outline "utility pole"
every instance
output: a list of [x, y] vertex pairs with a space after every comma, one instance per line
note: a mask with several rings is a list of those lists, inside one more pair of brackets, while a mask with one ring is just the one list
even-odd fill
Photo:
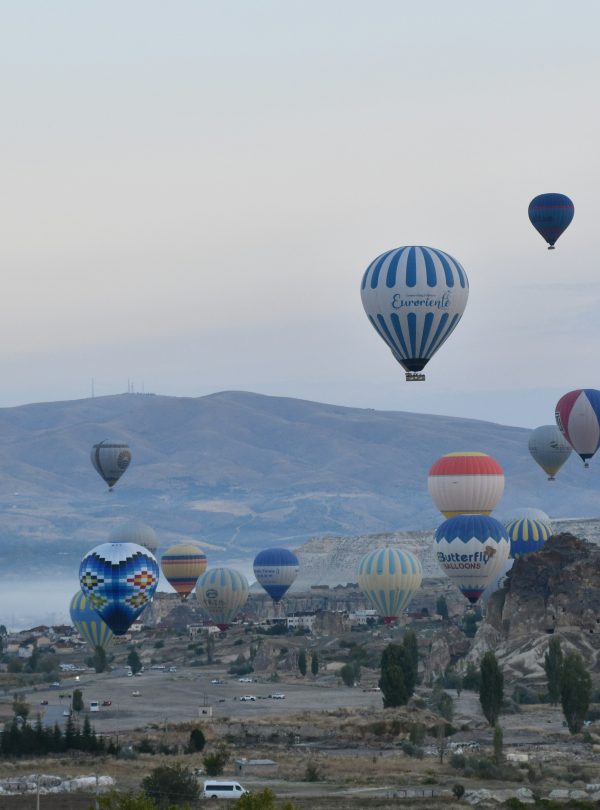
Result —
[[36, 778], [36, 810], [40, 810], [40, 778], [39, 773]]

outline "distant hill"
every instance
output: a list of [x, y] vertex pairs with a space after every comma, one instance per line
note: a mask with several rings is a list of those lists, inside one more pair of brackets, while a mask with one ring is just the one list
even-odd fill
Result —
[[[498, 512], [502, 516], [518, 506], [537, 506], [556, 516], [598, 516], [600, 462], [586, 472], [576, 458], [571, 458], [555, 484], [549, 483], [527, 453], [528, 430], [479, 421], [401, 412], [379, 412], [241, 392], [225, 392], [194, 399], [132, 394], [58, 403], [44, 403], [0, 410], [0, 563], [5, 574], [40, 568], [73, 570], [83, 552], [105, 539], [120, 520], [137, 519], [154, 526], [164, 546], [185, 536], [204, 541], [211, 559], [251, 559], [258, 548], [279, 543], [293, 547], [316, 535], [361, 535], [423, 529], [435, 526], [440, 519], [428, 496], [426, 481], [429, 465], [445, 451], [476, 448], [495, 455], [507, 473], [507, 490]], [[105, 438], [127, 440], [133, 451], [133, 464], [111, 495], [93, 469], [88, 458], [92, 444]]]

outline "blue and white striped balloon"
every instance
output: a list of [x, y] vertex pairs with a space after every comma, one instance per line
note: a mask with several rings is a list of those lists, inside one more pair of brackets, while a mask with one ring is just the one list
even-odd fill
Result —
[[221, 567], [212, 569], [202, 575], [196, 584], [196, 594], [200, 604], [218, 626], [222, 629], [227, 629], [236, 615], [246, 603], [249, 592], [249, 586], [245, 577], [233, 569]]
[[511, 543], [511, 556], [516, 559], [526, 554], [541, 550], [552, 533], [552, 528], [543, 521], [529, 518], [523, 518], [507, 523], [505, 527]]
[[382, 548], [369, 552], [359, 562], [357, 572], [358, 585], [387, 624], [400, 616], [421, 584], [422, 578], [422, 567], [420, 561], [410, 552], [396, 548]]
[[369, 265], [363, 277], [361, 288], [362, 303], [371, 324], [390, 349], [395, 358], [407, 372], [407, 379], [411, 379], [416, 372], [420, 372], [456, 327], [466, 307], [469, 289], [467, 276], [461, 265], [452, 257], [438, 249], [418, 246], [407, 246], [394, 249], [382, 254]]

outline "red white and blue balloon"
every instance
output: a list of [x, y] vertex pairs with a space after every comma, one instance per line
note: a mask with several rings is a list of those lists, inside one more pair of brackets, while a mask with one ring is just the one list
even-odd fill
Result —
[[390, 250], [382, 254], [371, 263], [364, 274], [361, 286], [362, 303], [371, 324], [390, 349], [395, 358], [407, 372], [407, 379], [422, 379], [423, 375], [412, 376], [422, 370], [434, 354], [448, 338], [459, 322], [466, 306], [469, 292], [468, 278], [460, 263], [443, 251], [433, 248], [418, 246], [406, 246]]
[[288, 549], [282, 548], [270, 548], [262, 551], [255, 557], [253, 565], [254, 574], [258, 582], [274, 602], [279, 602], [296, 579], [299, 569], [299, 561], [296, 555]]
[[152, 554], [140, 545], [129, 543], [106, 543], [96, 547], [83, 558], [79, 573], [81, 590], [88, 598], [91, 606], [100, 616], [116, 636], [124, 635], [152, 599], [158, 583], [159, 575], [158, 563]]
[[498, 521], [486, 515], [467, 515], [454, 516], [441, 524], [435, 533], [436, 554], [439, 565], [445, 573], [457, 586], [463, 594], [471, 603], [475, 603], [486, 588], [499, 574], [510, 553], [510, 542], [504, 526]]
[[585, 467], [589, 466], [588, 461], [596, 452], [600, 444], [600, 391], [593, 389], [577, 389], [564, 395], [556, 405], [555, 416], [558, 427], [571, 446], [584, 462]]

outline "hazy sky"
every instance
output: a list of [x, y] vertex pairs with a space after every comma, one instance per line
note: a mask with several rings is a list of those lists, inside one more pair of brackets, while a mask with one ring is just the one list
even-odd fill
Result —
[[[600, 387], [597, 353], [600, 345], [598, 240], [600, 111], [598, 100], [600, 5], [595, 1], [510, 0], [495, 4], [472, 0], [249, 0], [29, 1], [0, 2], [0, 203], [3, 294], [0, 299], [0, 405], [87, 396], [94, 376], [97, 394], [123, 392], [128, 378], [154, 392], [196, 396], [222, 389], [244, 389], [368, 407], [449, 413], [526, 425], [551, 422], [557, 396], [574, 387]], [[427, 367], [427, 384], [410, 384], [364, 316], [358, 288], [364, 268], [380, 252], [402, 244], [426, 244], [446, 250], [464, 264], [472, 286], [469, 304], [457, 331]], [[528, 223], [527, 206], [533, 195], [560, 190], [575, 200], [575, 220], [552, 253]]]

